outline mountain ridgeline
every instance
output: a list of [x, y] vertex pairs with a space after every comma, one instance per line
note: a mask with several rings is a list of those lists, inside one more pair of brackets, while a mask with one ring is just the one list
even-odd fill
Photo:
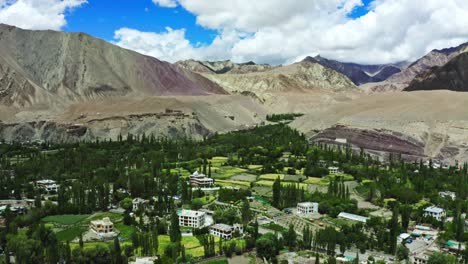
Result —
[[105, 97], [126, 96], [198, 95], [219, 94], [227, 94], [222, 88], [198, 74], [178, 67], [172, 64], [128, 50], [119, 47], [82, 33], [69, 33], [50, 31], [35, 31], [25, 30], [1, 24], [0, 29], [0, 102], [5, 105], [22, 107], [37, 104], [52, 104], [81, 101]]

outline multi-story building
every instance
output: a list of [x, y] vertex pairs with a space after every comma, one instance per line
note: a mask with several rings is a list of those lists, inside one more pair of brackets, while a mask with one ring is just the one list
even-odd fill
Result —
[[196, 171], [191, 175], [190, 176], [190, 182], [192, 186], [203, 187], [209, 187], [213, 185], [214, 184], [214, 180], [211, 178], [205, 176], [207, 175], [203, 174], [202, 174], [197, 171]]
[[58, 190], [59, 185], [57, 185], [55, 181], [46, 179], [47, 180], [42, 180], [36, 181], [36, 186], [43, 189], [49, 193], [56, 193]]
[[101, 220], [99, 220], [91, 221], [91, 229], [98, 234], [113, 234], [114, 232], [114, 225], [109, 218], [110, 217], [106, 217]]
[[179, 210], [177, 213], [179, 217], [179, 225], [182, 226], [188, 227], [199, 228], [203, 227], [205, 224], [205, 219], [206, 213], [204, 212], [195, 211], [191, 210]]
[[243, 228], [241, 224], [236, 224], [233, 226], [225, 224], [215, 224], [210, 227], [210, 234], [214, 236], [217, 236], [223, 239], [227, 239], [228, 240], [232, 238], [235, 231], [239, 231], [239, 233], [243, 233]]
[[444, 209], [438, 207], [432, 206], [430, 207], [426, 207], [428, 208], [424, 209], [424, 216], [427, 217], [432, 217], [438, 220], [438, 221], [442, 221], [442, 220], [446, 215], [446, 213]]
[[330, 175], [339, 174], [343, 173], [342, 172], [339, 168], [340, 167], [328, 167], [328, 171]]
[[318, 208], [319, 204], [314, 202], [304, 202], [302, 203], [298, 203], [297, 206], [297, 213], [306, 215], [318, 213]]

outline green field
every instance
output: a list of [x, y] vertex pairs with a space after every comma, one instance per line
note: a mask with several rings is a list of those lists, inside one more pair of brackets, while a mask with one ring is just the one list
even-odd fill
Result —
[[56, 215], [52, 216], [48, 216], [42, 219], [42, 222], [47, 223], [54, 223], [64, 225], [72, 225], [80, 222], [84, 220], [90, 216], [91, 215]]
[[192, 202], [196, 201], [200, 201], [202, 205], [204, 205], [208, 204], [212, 202], [217, 198], [213, 196], [206, 196], [204, 197], [192, 199]]
[[211, 159], [207, 161], [211, 162], [213, 168], [214, 167], [220, 167], [222, 166], [227, 162], [228, 158], [226, 157], [214, 157]]
[[60, 231], [56, 233], [57, 239], [60, 241], [70, 241], [77, 237], [81, 234], [85, 232], [87, 229], [87, 228], [79, 226], [74, 226], [67, 229]]
[[321, 180], [322, 180], [321, 178], [309, 177], [308, 179], [304, 181], [304, 183], [311, 184], [320, 184]]
[[214, 167], [212, 168], [212, 172], [213, 178], [218, 179], [227, 179], [238, 174], [244, 173], [248, 171], [247, 170], [241, 168], [229, 166], [224, 166], [222, 167], [217, 167], [219, 168]]
[[282, 180], [284, 179], [284, 174], [262, 174], [264, 175], [260, 175], [260, 179], [263, 180], [270, 180], [274, 181], [275, 180], [279, 177], [281, 181]]
[[250, 182], [241, 181], [229, 180], [216, 180], [216, 184], [224, 187], [228, 187], [230, 186], [235, 187], [239, 187], [241, 188], [248, 187], [246, 188], [250, 187]]
[[262, 226], [262, 227], [272, 230], [272, 231], [281, 232], [285, 230], [286, 229], [281, 226], [277, 224], [272, 223], [265, 225]]
[[[265, 186], [272, 187], [274, 182], [275, 181], [267, 180], [261, 180], [256, 182], [256, 184], [260, 186]], [[285, 182], [281, 182], [282, 187], [283, 186], [287, 186], [293, 184], [299, 187], [300, 188], [305, 188], [305, 189], [309, 186], [305, 183], [299, 183]]]

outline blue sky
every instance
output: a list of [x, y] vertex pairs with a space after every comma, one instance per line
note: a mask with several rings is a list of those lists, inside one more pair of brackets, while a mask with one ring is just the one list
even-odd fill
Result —
[[84, 32], [97, 37], [110, 41], [113, 39], [115, 31], [123, 27], [131, 28], [146, 32], [164, 32], [166, 27], [170, 27], [174, 29], [186, 29], [186, 36], [192, 44], [201, 43], [210, 44], [217, 35], [216, 31], [206, 29], [196, 24], [196, 17], [181, 7], [171, 8], [166, 8], [155, 5], [151, 0], [135, 0], [131, 1], [127, 0], [89, 0], [88, 3], [79, 8], [75, 9], [68, 15], [67, 24], [63, 31], [76, 32]]
[[[85, 32], [96, 37], [102, 38], [109, 41], [113, 40], [115, 31], [123, 27], [131, 28], [146, 32], [164, 32], [166, 27], [170, 27], [173, 29], [186, 29], [186, 38], [193, 44], [201, 43], [206, 44], [210, 44], [217, 35], [217, 31], [205, 28], [196, 24], [196, 16], [179, 6], [175, 8], [167, 8], [156, 5], [150, 0], [116, 0], [112, 1], [108, 0], [89, 0], [88, 3], [70, 12], [64, 31], [75, 32]], [[368, 5], [374, 0], [363, 0], [364, 6], [357, 7], [349, 15], [350, 18], [357, 18], [364, 15], [368, 12]]]

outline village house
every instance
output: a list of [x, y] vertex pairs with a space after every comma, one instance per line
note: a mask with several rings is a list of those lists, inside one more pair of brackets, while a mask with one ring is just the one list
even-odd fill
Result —
[[446, 199], [449, 198], [452, 200], [455, 200], [456, 198], [456, 194], [455, 192], [447, 191], [441, 191], [443, 192], [439, 192], [439, 196]]
[[239, 224], [236, 224], [233, 226], [225, 224], [215, 224], [210, 227], [210, 234], [214, 236], [220, 237], [220, 238], [228, 240], [233, 238], [234, 232], [238, 231], [240, 233], [244, 232], [243, 231], [243, 226]]
[[205, 219], [206, 213], [204, 212], [189, 210], [179, 210], [177, 213], [179, 217], [179, 225], [181, 226], [197, 228], [202, 228], [205, 224]]
[[115, 230], [114, 229], [114, 225], [109, 218], [110, 217], [106, 217], [101, 220], [97, 220], [91, 221], [91, 225], [90, 226], [91, 230], [95, 233], [100, 237], [106, 237], [110, 238], [115, 236], [116, 234]]
[[428, 208], [424, 209], [424, 214], [422, 214], [426, 217], [432, 217], [438, 220], [438, 221], [442, 221], [442, 220], [446, 215], [446, 213], [444, 209], [438, 207], [432, 206], [430, 207], [426, 207]]
[[340, 167], [328, 167], [328, 171], [330, 175], [340, 174], [343, 172], [338, 168]]
[[132, 201], [132, 210], [133, 212], [137, 211], [140, 207], [144, 207], [149, 202], [141, 198], [134, 198]]
[[44, 190], [49, 193], [56, 193], [58, 190], [59, 185], [57, 185], [55, 181], [46, 179], [47, 180], [42, 180], [36, 181], [36, 185], [38, 188], [42, 188]]
[[197, 171], [196, 171], [191, 175], [190, 176], [190, 182], [192, 186], [203, 187], [209, 187], [213, 185], [214, 184], [214, 180], [211, 178], [205, 176], [207, 175], [203, 174], [202, 174]]
[[319, 204], [314, 202], [304, 202], [302, 203], [298, 203], [297, 206], [297, 213], [300, 214], [307, 215], [314, 214], [318, 213], [318, 208]]

